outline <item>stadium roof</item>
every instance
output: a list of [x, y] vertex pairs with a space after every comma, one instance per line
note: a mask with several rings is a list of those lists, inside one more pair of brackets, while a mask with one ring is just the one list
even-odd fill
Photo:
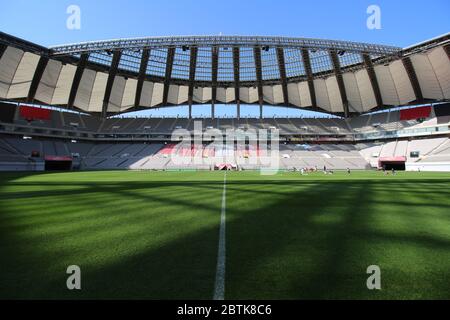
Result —
[[284, 106], [314, 110], [347, 116], [393, 106], [450, 99], [450, 72], [449, 45], [450, 33], [404, 49], [391, 46], [344, 41], [298, 38], [250, 36], [184, 36], [123, 39], [87, 42], [46, 48], [0, 32], [0, 99], [34, 102], [76, 109], [104, 116], [147, 108], [182, 105], [228, 103]]
[[87, 52], [106, 50], [124, 50], [150, 48], [164, 48], [188, 46], [205, 47], [212, 47], [216, 46], [223, 47], [244, 47], [267, 46], [302, 49], [302, 48], [327, 50], [331, 49], [338, 50], [346, 50], [356, 52], [369, 52], [381, 54], [394, 54], [400, 51], [402, 48], [391, 46], [354, 42], [333, 40], [302, 38], [263, 36], [170, 36], [168, 37], [152, 37], [123, 39], [94, 41], [54, 46], [49, 48], [57, 55], [63, 54]]

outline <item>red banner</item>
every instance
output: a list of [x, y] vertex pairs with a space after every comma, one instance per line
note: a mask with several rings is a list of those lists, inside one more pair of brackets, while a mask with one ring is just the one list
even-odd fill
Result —
[[73, 160], [72, 157], [66, 156], [45, 156], [45, 161], [71, 161]]
[[400, 111], [400, 120], [412, 120], [429, 117], [431, 112], [431, 106], [423, 106], [425, 107], [420, 107], [409, 109], [404, 109]]
[[380, 157], [379, 160], [381, 162], [404, 162], [406, 161], [406, 157], [404, 156], [396, 156], [392, 157]]
[[20, 116], [28, 121], [39, 120], [50, 120], [51, 118], [51, 110], [49, 109], [38, 108], [27, 106], [20, 106]]

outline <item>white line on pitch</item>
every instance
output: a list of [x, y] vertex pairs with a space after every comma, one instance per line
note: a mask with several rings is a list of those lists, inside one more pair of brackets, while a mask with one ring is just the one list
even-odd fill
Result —
[[214, 295], [213, 300], [224, 300], [225, 288], [225, 265], [226, 255], [225, 238], [226, 216], [225, 214], [226, 210], [226, 174], [225, 172], [222, 197], [220, 227], [219, 236], [218, 252], [215, 283]]

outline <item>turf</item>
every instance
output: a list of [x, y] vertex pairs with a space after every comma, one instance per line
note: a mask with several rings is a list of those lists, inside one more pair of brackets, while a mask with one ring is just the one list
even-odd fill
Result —
[[[336, 173], [332, 176], [319, 173], [306, 176], [286, 172], [264, 177], [257, 172], [228, 172], [227, 177], [226, 272], [225, 299], [351, 299], [450, 299], [450, 173], [399, 173], [394, 177], [375, 172]], [[0, 298], [62, 298], [66, 299], [95, 298], [207, 299], [213, 297], [224, 172], [145, 172], [106, 171], [35, 174], [0, 173]], [[82, 269], [82, 291], [66, 290], [66, 267], [75, 264]], [[367, 290], [366, 285], [368, 265], [380, 265], [382, 290]]]

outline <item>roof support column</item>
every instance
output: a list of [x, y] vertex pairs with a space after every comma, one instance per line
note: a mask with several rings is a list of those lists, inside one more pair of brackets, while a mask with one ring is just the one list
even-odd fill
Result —
[[284, 103], [285, 106], [289, 106], [289, 101], [287, 85], [287, 79], [285, 63], [285, 59], [284, 52], [283, 48], [278, 47], [276, 49], [278, 64], [280, 75], [281, 80]]
[[89, 55], [88, 53], [82, 53], [80, 57], [80, 59], [77, 66], [76, 72], [75, 72], [69, 96], [68, 105], [67, 104], [68, 109], [73, 109], [74, 104], [76, 96], [83, 73], [88, 61]]
[[373, 92], [374, 92], [378, 108], [381, 108], [383, 105], [382, 97], [378, 81], [373, 65], [372, 60], [369, 54], [365, 53], [362, 56], [368, 75], [372, 86]]
[[121, 51], [119, 50], [115, 50], [117, 51], [114, 51], [110, 69], [107, 81], [105, 93], [103, 101], [102, 112], [102, 118], [106, 118], [108, 109], [109, 102], [115, 78], [119, 64], [121, 56]]
[[193, 45], [190, 49], [190, 59], [189, 80], [188, 98], [189, 110], [189, 118], [192, 118], [192, 109], [193, 99], [194, 85], [196, 68], [198, 48], [194, 46]]
[[173, 66], [175, 51], [175, 47], [168, 48], [166, 63], [165, 78], [164, 82], [163, 97], [162, 105], [165, 106], [167, 105], [170, 82]]
[[28, 94], [27, 98], [27, 102], [31, 103], [32, 101], [33, 103], [34, 99], [38, 86], [46, 67], [48, 63], [49, 59], [48, 57], [41, 56], [38, 63], [31, 83]]
[[7, 48], [7, 45], [0, 43], [0, 59], [1, 59], [3, 55]]
[[345, 87], [344, 83], [339, 59], [337, 54], [335, 50], [331, 50], [330, 55], [338, 85], [342, 102], [343, 106], [344, 114], [345, 118], [349, 118], [349, 105]]
[[401, 60], [407, 72], [408, 76], [413, 88], [416, 99], [418, 102], [423, 101], [423, 95], [417, 77], [415, 70], [410, 58], [409, 57], [405, 57]]
[[143, 85], [145, 79], [148, 63], [150, 52], [149, 48], [144, 48], [142, 54], [140, 68], [138, 76], [138, 80], [136, 90], [135, 100], [134, 104], [135, 108], [140, 106], [140, 101], [142, 93]]
[[256, 82], [258, 90], [258, 101], [260, 108], [260, 118], [262, 118], [263, 95], [262, 76], [262, 70], [261, 53], [261, 49], [259, 46], [255, 46], [254, 49], [254, 55], [256, 74]]
[[444, 49], [447, 54], [447, 55], [450, 60], [450, 45], [446, 45], [445, 47], [444, 45]]
[[239, 47], [233, 47], [233, 53], [234, 81], [235, 99], [237, 107], [237, 118], [240, 119], [240, 89], [239, 91], [240, 83], [240, 51]]
[[212, 118], [214, 118], [215, 106], [214, 102], [212, 100], [211, 105], [211, 110]]
[[312, 68], [308, 49], [302, 49], [302, 57], [306, 72], [309, 90], [310, 91], [311, 101], [312, 107], [317, 108], [317, 103], [314, 85], [313, 78]]
[[212, 106], [214, 106], [216, 102], [217, 96], [217, 89], [218, 69], [218, 51], [219, 51], [217, 46], [213, 46], [211, 50], [212, 50], [211, 56], [212, 60], [211, 66], [212, 66], [211, 74], [212, 78]]

